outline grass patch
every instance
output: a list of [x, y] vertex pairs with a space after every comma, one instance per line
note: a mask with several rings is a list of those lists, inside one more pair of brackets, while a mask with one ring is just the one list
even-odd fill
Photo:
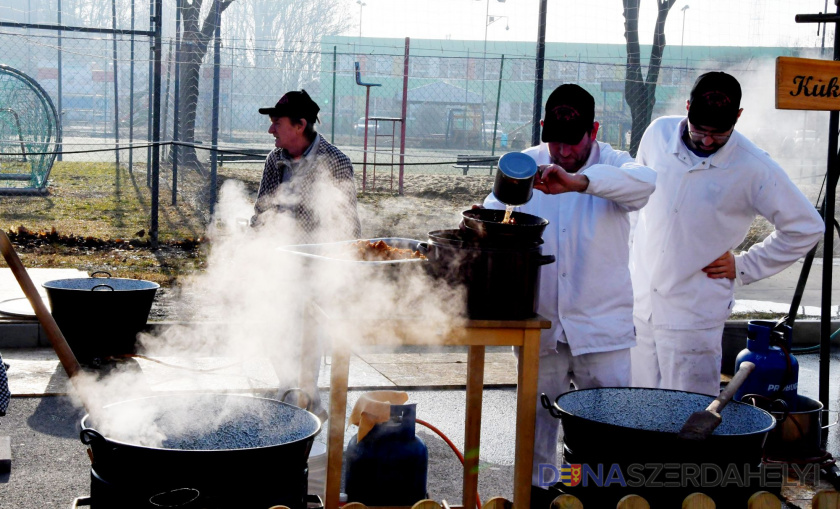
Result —
[[[47, 194], [43, 196], [4, 196], [0, 202], [0, 215], [3, 229], [8, 231], [22, 261], [26, 267], [46, 267], [75, 268], [87, 271], [106, 270], [114, 276], [145, 279], [169, 285], [180, 275], [200, 270], [204, 265], [204, 251], [198, 241], [205, 231], [206, 209], [199, 200], [202, 179], [195, 172], [185, 171], [183, 178], [185, 191], [176, 205], [171, 205], [171, 197], [165, 174], [160, 186], [159, 211], [159, 247], [152, 248], [148, 235], [150, 226], [152, 191], [146, 184], [146, 169], [139, 167], [130, 173], [124, 165], [117, 170], [113, 163], [56, 162], [52, 170]], [[77, 238], [89, 239], [87, 243], [69, 240]], [[21, 231], [30, 231], [33, 235], [21, 235]]]

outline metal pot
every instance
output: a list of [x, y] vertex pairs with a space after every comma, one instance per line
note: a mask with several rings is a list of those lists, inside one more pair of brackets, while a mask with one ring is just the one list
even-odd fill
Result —
[[[95, 364], [104, 357], [133, 353], [137, 335], [146, 325], [153, 301], [159, 285], [150, 281], [114, 278], [108, 272], [95, 272], [88, 278], [78, 278], [49, 281], [43, 284], [49, 300], [52, 314], [77, 359], [82, 363]], [[93, 277], [103, 273], [105, 278]]]
[[543, 232], [550, 221], [540, 217], [520, 212], [511, 212], [514, 223], [502, 224], [505, 214], [504, 210], [478, 208], [462, 212], [463, 225], [481, 239], [490, 242], [499, 243], [516, 244], [531, 243], [541, 241]]
[[[307, 478], [307, 462], [312, 443], [321, 426], [320, 419], [305, 410], [275, 400], [239, 395], [205, 394], [155, 396], [110, 404], [97, 411], [95, 419], [89, 414], [82, 419], [80, 439], [92, 452], [91, 500], [101, 507], [235, 507], [261, 509], [275, 505], [285, 505], [294, 509], [306, 508]], [[136, 430], [159, 433], [164, 437], [162, 443], [149, 445], [146, 438], [130, 437], [127, 428], [139, 420], [144, 422]], [[109, 422], [117, 429], [108, 435], [93, 428]], [[210, 422], [215, 423], [206, 430], [202, 427]]]
[[533, 158], [521, 152], [510, 152], [500, 157], [493, 188], [493, 193], [498, 200], [507, 205], [518, 206], [526, 203], [531, 199], [538, 166]]
[[544, 394], [542, 404], [553, 416], [561, 419], [563, 427], [564, 464], [585, 464], [594, 469], [600, 464], [605, 472], [615, 464], [627, 478], [633, 465], [651, 466], [641, 471], [648, 476], [645, 480], [655, 482], [675, 481], [653, 489], [645, 485], [634, 487], [615, 484], [599, 488], [590, 482], [587, 486], [563, 486], [562, 490], [598, 507], [613, 507], [625, 494], [636, 493], [651, 502], [651, 507], [679, 507], [679, 502], [694, 491], [701, 491], [716, 499], [721, 506], [735, 507], [733, 500], [744, 499], [740, 506], [746, 506], [747, 498], [758, 489], [734, 485], [697, 487], [683, 479], [664, 478], [662, 473], [653, 479], [653, 466], [676, 465], [685, 468], [723, 472], [732, 464], [742, 475], [746, 468], [758, 473], [761, 464], [765, 439], [775, 425], [775, 419], [768, 412], [744, 403], [730, 402], [722, 413], [722, 424], [704, 441], [683, 440], [678, 437], [679, 430], [692, 413], [706, 408], [714, 398], [707, 395], [671, 390], [639, 388], [597, 388], [573, 391], [558, 396], [552, 406]]
[[473, 235], [457, 230], [430, 231], [427, 256], [429, 260], [428, 266], [433, 275], [442, 278], [451, 284], [465, 285], [466, 289], [467, 309], [468, 317], [476, 319], [520, 319], [532, 317], [536, 314], [539, 301], [540, 266], [556, 261], [554, 255], [541, 255], [542, 240], [520, 245], [505, 245], [489, 244], [476, 239]]
[[768, 399], [757, 395], [748, 394], [743, 397], [742, 401], [770, 411], [777, 421], [776, 427], [769, 433], [765, 448], [765, 455], [769, 458], [776, 460], [811, 460], [818, 461], [824, 452], [821, 447], [822, 415], [823, 403], [798, 394], [794, 411], [788, 411], [786, 405], [783, 400], [775, 400], [768, 406]]

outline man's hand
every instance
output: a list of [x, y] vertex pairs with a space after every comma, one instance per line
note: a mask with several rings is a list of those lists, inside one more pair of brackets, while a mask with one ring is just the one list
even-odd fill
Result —
[[718, 279], [724, 278], [731, 279], [735, 279], [736, 275], [735, 270], [735, 257], [731, 252], [728, 251], [701, 270], [706, 273], [709, 278]]
[[585, 175], [579, 174], [570, 174], [560, 166], [555, 164], [540, 165], [536, 174], [534, 188], [548, 194], [559, 194], [569, 192], [583, 192], [588, 188], [589, 180]]

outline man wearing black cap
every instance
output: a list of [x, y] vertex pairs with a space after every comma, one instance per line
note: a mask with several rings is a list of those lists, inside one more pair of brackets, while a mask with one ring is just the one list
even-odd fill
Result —
[[259, 113], [269, 116], [271, 123], [268, 132], [274, 136], [276, 148], [267, 156], [255, 206], [255, 213], [251, 223], [257, 225], [265, 223], [270, 214], [289, 215], [297, 226], [296, 231], [290, 233], [289, 242], [309, 243], [359, 238], [362, 232], [356, 206], [356, 195], [352, 165], [348, 157], [318, 134], [314, 129], [319, 107], [304, 90], [287, 92], [272, 108], [259, 108]]
[[[627, 213], [640, 209], [654, 190], [655, 172], [636, 163], [628, 153], [614, 150], [607, 144], [596, 141], [599, 123], [594, 121], [594, 98], [579, 85], [565, 84], [554, 90], [547, 100], [542, 125], [542, 144], [524, 151], [539, 165], [533, 198], [518, 210], [550, 220], [543, 236], [543, 253], [556, 256], [556, 262], [541, 267], [539, 313], [551, 321], [552, 327], [541, 334], [538, 394], [545, 393], [551, 400], [568, 391], [572, 381], [577, 388], [628, 386], [630, 382], [630, 349], [635, 343], [632, 319], [632, 292], [628, 265], [630, 224]], [[536, 429], [533, 486], [545, 486], [555, 472], [559, 422], [538, 405]], [[492, 193], [484, 202], [487, 208], [505, 209]]]
[[[824, 225], [817, 211], [777, 163], [734, 128], [740, 115], [741, 87], [735, 78], [723, 72], [709, 72], [698, 77], [687, 102], [688, 117], [674, 116], [658, 118], [646, 129], [637, 154], [637, 161], [657, 171], [657, 189], [639, 215], [631, 255], [634, 298], [634, 318], [638, 345], [631, 350], [633, 386], [672, 389], [718, 395], [720, 384], [723, 327], [733, 305], [734, 284], [748, 284], [781, 271], [808, 252], [820, 240]], [[769, 219], [776, 230], [761, 243], [753, 246], [745, 253], [734, 254], [730, 251], [741, 244], [757, 214]]]
[[[348, 157], [318, 134], [314, 129], [319, 107], [304, 90], [287, 92], [272, 108], [260, 108], [259, 113], [270, 116], [271, 124], [267, 132], [275, 137], [275, 148], [267, 156], [251, 223], [254, 227], [271, 229], [278, 243], [294, 244], [317, 243], [360, 238], [361, 234], [352, 164]], [[316, 344], [307, 344], [302, 351], [306, 359], [302, 363], [308, 370], [301, 388], [310, 396], [313, 403], [312, 411], [324, 420], [327, 414], [321, 407], [317, 384], [323, 347], [316, 334]], [[279, 378], [287, 377], [288, 359], [271, 357]], [[284, 350], [282, 355], [287, 356], [288, 352]]]

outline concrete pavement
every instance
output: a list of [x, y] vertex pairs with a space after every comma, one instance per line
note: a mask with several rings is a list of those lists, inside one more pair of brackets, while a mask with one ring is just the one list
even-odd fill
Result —
[[[67, 396], [67, 378], [52, 350], [32, 319], [7, 317], [0, 320], [0, 352], [11, 367], [9, 375], [13, 399], [8, 416], [0, 418], [0, 435], [11, 436], [13, 457], [12, 473], [0, 477], [0, 508], [21, 508], [68, 507], [75, 497], [89, 494], [89, 462], [77, 435], [81, 412]], [[438, 347], [433, 349], [360, 350], [351, 360], [348, 413], [361, 392], [381, 388], [407, 390], [418, 406], [418, 417], [442, 429], [459, 448], [463, 448], [463, 424], [466, 351], [459, 348]], [[485, 375], [486, 390], [483, 409], [480, 492], [485, 500], [495, 495], [511, 498], [512, 489], [515, 395], [515, 361], [508, 348], [488, 348]], [[139, 358], [122, 361], [122, 365], [141, 373], [146, 386], [153, 391], [227, 391], [276, 396], [277, 378], [269, 362], [258, 358], [232, 363], [231, 359], [217, 358], [188, 359], [175, 357], [155, 357], [156, 361]], [[460, 499], [460, 465], [442, 440], [424, 428], [417, 431], [430, 448], [429, 492], [432, 498], [457, 503]], [[783, 307], [792, 295], [802, 265], [796, 264], [776, 277], [737, 290], [738, 302], [759, 302]], [[819, 363], [816, 355], [801, 355], [800, 360], [800, 393], [817, 399]], [[815, 263], [803, 300], [804, 312], [820, 303], [821, 265]], [[790, 507], [809, 507], [812, 486], [786, 492]], [[831, 400], [837, 409], [840, 353], [832, 355]], [[321, 399], [326, 403], [330, 365], [329, 357], [320, 370]], [[832, 427], [827, 451], [840, 454], [838, 427]], [[0, 273], [0, 295], [3, 301], [19, 298], [3, 279]], [[224, 366], [210, 375], [195, 375], [183, 368], [207, 370]], [[47, 280], [74, 276], [46, 272], [36, 277]], [[837, 415], [832, 408], [831, 419], [835, 423]], [[345, 436], [348, 441], [352, 435], [352, 427]], [[323, 432], [317, 440], [326, 440]]]

